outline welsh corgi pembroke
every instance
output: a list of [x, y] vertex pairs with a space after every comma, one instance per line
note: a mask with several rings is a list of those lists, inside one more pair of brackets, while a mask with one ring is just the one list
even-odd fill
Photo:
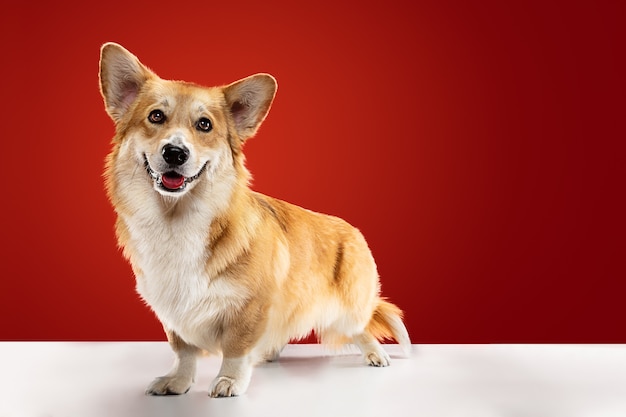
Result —
[[226, 397], [244, 394], [250, 382], [253, 368], [260, 361], [273, 359], [289, 341], [305, 338], [313, 330], [321, 341], [335, 346], [353, 342], [362, 351], [366, 363], [376, 367], [389, 366], [389, 357], [378, 340], [395, 339], [408, 354], [411, 343], [399, 308], [382, 298], [376, 264], [361, 232], [340, 218], [313, 212], [250, 190], [242, 149], [246, 140], [254, 135], [270, 110], [278, 85], [271, 75], [260, 73], [221, 87], [204, 87], [186, 82], [161, 79], [127, 50], [115, 43], [105, 43], [100, 50], [100, 87], [107, 112], [115, 123], [115, 134], [105, 167], [106, 191], [117, 216], [116, 237], [135, 274], [137, 291], [160, 320], [176, 358], [172, 371], [149, 384], [146, 393], [154, 396], [187, 393], [195, 377], [197, 355], [205, 352], [222, 355], [221, 369], [209, 388], [210, 397]]

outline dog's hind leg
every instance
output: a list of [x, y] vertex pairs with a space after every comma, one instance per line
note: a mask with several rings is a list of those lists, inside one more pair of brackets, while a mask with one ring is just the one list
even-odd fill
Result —
[[363, 332], [353, 337], [353, 340], [362, 351], [367, 363], [372, 366], [388, 366], [390, 361], [389, 356], [378, 341], [384, 339], [395, 339], [408, 357], [410, 354], [411, 344], [409, 336], [405, 326], [402, 321], [402, 312], [398, 307], [379, 298], [378, 303], [367, 326]]
[[187, 393], [192, 384], [195, 376], [197, 356], [201, 351], [199, 348], [190, 345], [186, 343], [175, 333], [166, 329], [166, 333], [171, 347], [176, 355], [175, 363], [171, 371], [164, 376], [156, 378], [149, 386], [145, 392], [149, 395], [175, 395]]
[[353, 341], [359, 348], [363, 354], [365, 360], [368, 365], [378, 367], [384, 367], [389, 366], [390, 362], [389, 356], [375, 337], [366, 332], [360, 334], [353, 337]]

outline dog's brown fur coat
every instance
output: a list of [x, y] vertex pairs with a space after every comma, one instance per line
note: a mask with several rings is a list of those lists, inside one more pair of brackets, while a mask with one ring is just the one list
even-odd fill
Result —
[[[398, 308], [379, 296], [380, 288], [376, 266], [365, 239], [358, 230], [337, 217], [319, 214], [251, 191], [242, 149], [245, 140], [254, 135], [269, 111], [276, 89], [276, 81], [268, 74], [258, 74], [223, 87], [206, 88], [183, 82], [162, 80], [120, 45], [109, 43], [102, 46], [100, 80], [106, 108], [116, 125], [113, 149], [107, 158], [105, 174], [107, 192], [118, 216], [116, 226], [118, 240], [136, 275], [138, 292], [161, 320], [177, 360], [172, 372], [152, 382], [147, 393], [158, 395], [187, 392], [194, 378], [196, 355], [203, 350], [223, 353], [222, 369], [211, 387], [211, 396], [235, 396], [246, 391], [254, 363], [275, 356], [286, 343], [315, 331], [324, 342], [335, 344], [353, 342], [360, 347], [369, 365], [388, 366], [389, 358], [376, 339], [395, 338], [405, 349], [411, 345]], [[186, 181], [181, 190], [169, 190], [159, 184], [168, 169], [161, 158], [164, 145], [171, 144], [189, 149], [189, 160], [177, 168]], [[213, 128], [207, 133], [196, 128], [201, 117], [209, 118]], [[147, 118], [156, 109], [165, 113], [165, 122], [154, 123]]]

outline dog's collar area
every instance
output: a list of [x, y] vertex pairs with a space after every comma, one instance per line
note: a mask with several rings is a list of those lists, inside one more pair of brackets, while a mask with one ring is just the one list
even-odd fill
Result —
[[[152, 179], [156, 182], [157, 186], [166, 191], [171, 192], [180, 192], [184, 190], [187, 186], [189, 184], [198, 179], [202, 175], [206, 168], [208, 161], [202, 166], [198, 173], [193, 176], [189, 177], [180, 176], [184, 179], [177, 188], [170, 188], [164, 184], [163, 177], [164, 174], [161, 174], [153, 170], [150, 165], [147, 157], [144, 153], [144, 165], [147, 172]], [[166, 179], [166, 182], [171, 183], [171, 180]]]

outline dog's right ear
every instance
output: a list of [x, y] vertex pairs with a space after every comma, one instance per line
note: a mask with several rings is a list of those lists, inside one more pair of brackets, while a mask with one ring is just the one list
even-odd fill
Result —
[[155, 78], [157, 76], [139, 61], [137, 57], [118, 44], [110, 42], [105, 44], [101, 47], [100, 62], [100, 70], [99, 74], [100, 82], [100, 89], [104, 99], [106, 111], [117, 124], [135, 100], [139, 92], [146, 81], [151, 78]]

